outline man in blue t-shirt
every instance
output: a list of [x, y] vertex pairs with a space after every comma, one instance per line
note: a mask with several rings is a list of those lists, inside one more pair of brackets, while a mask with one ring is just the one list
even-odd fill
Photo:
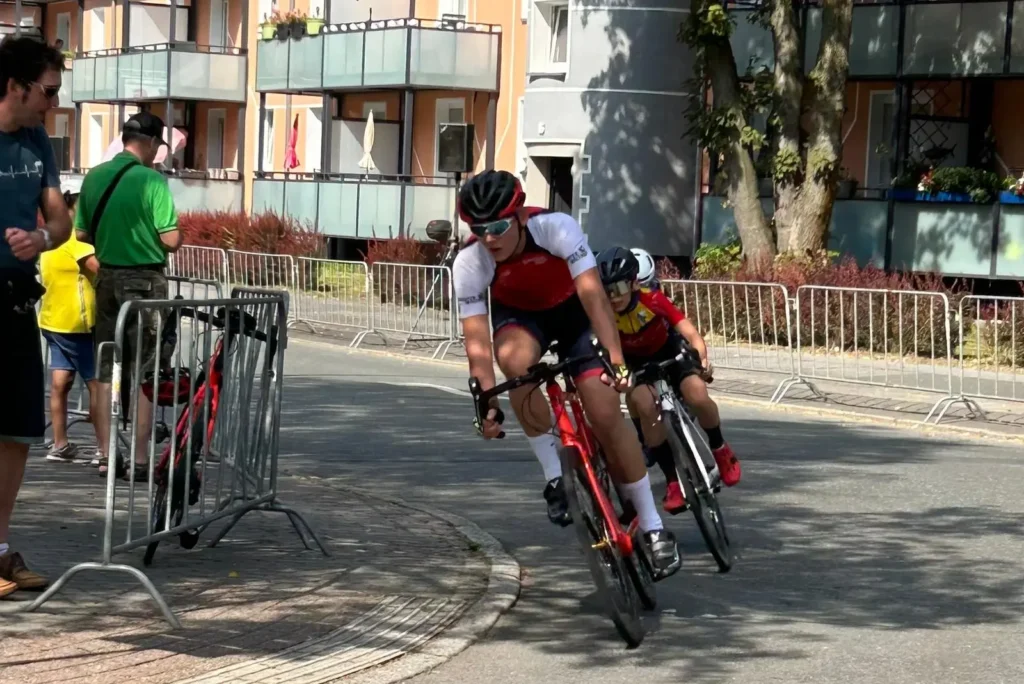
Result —
[[[46, 113], [57, 104], [64, 65], [62, 53], [35, 38], [7, 36], [0, 44], [0, 238], [0, 357], [4, 362], [4, 390], [0, 395], [0, 597], [20, 590], [40, 590], [48, 584], [44, 577], [28, 569], [21, 554], [9, 549], [8, 540], [10, 520], [24, 473], [29, 446], [43, 441], [45, 426], [43, 362], [34, 306], [43, 292], [35, 277], [38, 253], [55, 248], [68, 239], [71, 228], [69, 216], [61, 191], [55, 157], [44, 126]], [[41, 210], [46, 225], [37, 221]]]

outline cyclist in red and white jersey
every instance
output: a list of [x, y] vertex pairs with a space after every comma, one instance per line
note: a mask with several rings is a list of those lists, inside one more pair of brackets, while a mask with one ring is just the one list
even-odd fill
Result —
[[[525, 207], [525, 195], [517, 177], [505, 171], [486, 171], [466, 182], [458, 196], [459, 216], [470, 226], [474, 236], [458, 255], [453, 266], [454, 283], [462, 320], [470, 373], [485, 391], [495, 386], [494, 359], [507, 378], [525, 374], [556, 340], [561, 358], [584, 356], [590, 351], [591, 329], [609, 354], [616, 376], [608, 379], [598, 358], [569, 368], [596, 436], [606, 454], [620, 492], [635, 509], [659, 579], [677, 572], [680, 562], [675, 536], [664, 527], [655, 503], [637, 436], [622, 415], [618, 392], [628, 389], [629, 379], [611, 306], [597, 271], [595, 257], [579, 224], [570, 215]], [[558, 454], [559, 443], [553, 435], [551, 411], [542, 392], [526, 387], [510, 391], [511, 405], [543, 469], [547, 483], [544, 493], [550, 521], [564, 526], [571, 523]], [[497, 399], [479, 430], [487, 440], [501, 433]], [[491, 295], [490, 318], [487, 303], [488, 287]]]

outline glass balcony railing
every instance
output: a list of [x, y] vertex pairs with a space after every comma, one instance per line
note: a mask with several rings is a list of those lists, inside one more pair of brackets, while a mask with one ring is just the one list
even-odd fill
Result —
[[386, 176], [370, 177], [333, 174], [328, 176], [307, 174], [275, 174], [265, 173], [254, 181], [252, 210], [254, 214], [270, 212], [289, 217], [328, 236], [369, 239], [386, 239], [403, 235], [426, 241], [425, 226], [432, 220], [453, 217], [455, 205], [455, 189], [446, 179], [402, 176]]
[[193, 43], [174, 43], [86, 53], [73, 60], [71, 97], [74, 102], [114, 102], [171, 99], [236, 102], [245, 102], [246, 60], [245, 52], [235, 48], [200, 46]]
[[178, 212], [196, 211], [209, 212], [223, 211], [228, 212], [243, 212], [243, 184], [237, 172], [226, 172], [235, 176], [234, 178], [190, 177], [185, 175], [168, 176], [168, 184]]
[[297, 39], [260, 41], [257, 51], [256, 90], [264, 92], [295, 92], [374, 87], [410, 87], [490, 91], [498, 89], [498, 59], [500, 52], [500, 27], [462, 22], [431, 22], [415, 19], [358, 22], [328, 26], [321, 35]]
[[[946, 0], [934, 0], [926, 2], [908, 2], [904, 7], [902, 73], [906, 76], [943, 78], [948, 77], [999, 74], [1024, 74], [1024, 0], [953, 2]], [[849, 58], [851, 78], [896, 76], [900, 41], [900, 5], [894, 2], [854, 4]], [[750, 66], [755, 71], [763, 67], [772, 68], [774, 63], [773, 39], [770, 30], [749, 21], [752, 10], [736, 9], [732, 11], [736, 24], [730, 39], [738, 70], [743, 74]], [[805, 69], [809, 70], [814, 66], [821, 39], [822, 9], [812, 6], [805, 9]], [[1011, 39], [1007, 48], [1008, 23]]]

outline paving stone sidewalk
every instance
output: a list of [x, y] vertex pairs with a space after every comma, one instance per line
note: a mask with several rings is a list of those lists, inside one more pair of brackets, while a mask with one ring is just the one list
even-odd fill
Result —
[[[135, 579], [124, 573], [83, 573], [36, 613], [18, 612], [33, 595], [20, 593], [0, 602], [0, 683], [33, 684], [68, 682], [154, 684], [181, 682], [325, 682], [378, 664], [418, 647], [456, 619], [486, 590], [489, 564], [479, 549], [447, 523], [425, 512], [366, 496], [336, 480], [281, 477], [281, 501], [300, 510], [328, 547], [331, 557], [304, 548], [284, 515], [250, 512], [215, 549], [202, 542], [190, 552], [172, 543], [162, 543], [152, 568], [142, 568], [142, 548], [114, 559], [144, 569], [184, 624], [177, 632], [160, 618], [151, 600]], [[86, 465], [49, 463], [34, 450], [16, 511], [11, 541], [36, 568], [54, 579], [77, 562], [100, 559], [105, 481]]]

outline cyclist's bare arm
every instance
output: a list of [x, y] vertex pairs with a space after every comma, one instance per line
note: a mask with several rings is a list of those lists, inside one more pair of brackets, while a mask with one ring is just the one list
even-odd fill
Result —
[[703, 365], [706, 367], [707, 361], [707, 349], [706, 344], [694, 325], [688, 319], [684, 319], [675, 326], [676, 331], [680, 333], [687, 342], [697, 353]]
[[481, 389], [488, 390], [494, 387], [496, 383], [493, 361], [489, 319], [488, 314], [469, 316], [462, 321], [465, 340], [465, 347], [468, 359], [470, 376], [478, 379], [481, 384]]
[[590, 320], [594, 332], [602, 346], [608, 351], [611, 363], [617, 366], [624, 363], [619, 335], [610, 302], [603, 286], [597, 268], [591, 268], [578, 275], [574, 280], [579, 298]]

